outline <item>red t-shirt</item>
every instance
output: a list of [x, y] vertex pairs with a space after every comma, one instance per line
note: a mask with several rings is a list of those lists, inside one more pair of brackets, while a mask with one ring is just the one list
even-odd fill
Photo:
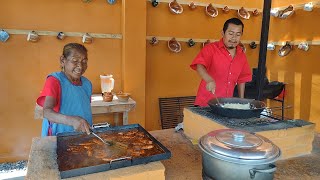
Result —
[[[56, 100], [56, 105], [53, 110], [56, 112], [59, 112], [60, 108], [61, 89], [60, 81], [53, 76], [49, 76], [46, 80], [44, 87], [40, 94], [40, 95], [37, 100], [37, 104], [43, 107], [45, 101], [45, 97], [48, 96], [54, 97]], [[82, 83], [80, 82], [77, 84], [78, 83], [73, 83], [74, 85], [82, 85]]]
[[56, 106], [54, 107], [54, 111], [57, 112], [59, 112], [60, 108], [60, 104], [61, 90], [61, 86], [59, 80], [52, 76], [49, 76], [46, 80], [44, 87], [40, 94], [40, 95], [37, 100], [37, 104], [43, 107], [45, 101], [45, 97], [48, 96], [54, 97], [56, 100]]
[[[243, 83], [251, 81], [252, 77], [251, 70], [248, 63], [246, 56], [239, 44], [236, 48], [236, 54], [234, 58], [230, 55], [223, 42], [223, 38], [220, 41], [208, 44], [203, 48], [193, 61], [190, 67], [195, 70], [197, 69], [197, 64], [202, 64], [206, 69], [209, 75], [215, 80], [216, 86], [215, 93], [217, 97], [233, 97], [234, 88], [237, 83]], [[208, 106], [207, 102], [215, 96], [212, 93], [206, 90], [206, 82], [203, 80], [201, 80], [195, 101], [195, 105], [204, 106]]]

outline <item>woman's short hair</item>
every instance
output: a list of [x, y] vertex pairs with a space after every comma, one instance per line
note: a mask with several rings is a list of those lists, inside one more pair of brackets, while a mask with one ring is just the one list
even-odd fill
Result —
[[65, 45], [63, 49], [63, 55], [64, 57], [68, 57], [70, 54], [72, 49], [75, 49], [83, 53], [87, 54], [87, 50], [86, 47], [81, 44], [77, 43], [69, 43]]

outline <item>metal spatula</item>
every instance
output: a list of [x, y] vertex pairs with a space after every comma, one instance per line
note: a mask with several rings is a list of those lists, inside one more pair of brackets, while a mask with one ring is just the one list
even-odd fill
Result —
[[100, 140], [106, 145], [111, 146], [115, 146], [116, 148], [123, 149], [127, 149], [128, 145], [126, 145], [126, 144], [115, 141], [110, 141], [102, 139], [102, 138], [90, 129], [90, 133], [92, 134]]

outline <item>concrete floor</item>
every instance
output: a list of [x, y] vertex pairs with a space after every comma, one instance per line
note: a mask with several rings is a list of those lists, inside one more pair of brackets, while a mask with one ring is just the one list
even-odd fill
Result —
[[[171, 151], [172, 157], [168, 160], [162, 161], [166, 168], [166, 180], [198, 180], [202, 179], [202, 167], [201, 152], [197, 145], [193, 145], [186, 137], [183, 132], [175, 132], [174, 129], [169, 129], [165, 130], [161, 130], [149, 132], [166, 147]], [[276, 162], [277, 169], [275, 173], [274, 179], [279, 180], [285, 180], [289, 179], [300, 180], [320, 180], [320, 135], [316, 133], [315, 138], [313, 145], [313, 149], [312, 154], [288, 159], [284, 160], [280, 160]]]

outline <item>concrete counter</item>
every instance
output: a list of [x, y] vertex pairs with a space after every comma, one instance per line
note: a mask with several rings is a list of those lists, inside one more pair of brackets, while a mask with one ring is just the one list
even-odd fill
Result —
[[[193, 145], [189, 139], [185, 136], [183, 132], [175, 132], [174, 129], [167, 129], [165, 130], [151, 131], [150, 133], [166, 147], [171, 151], [172, 155], [170, 159], [159, 162], [155, 162], [144, 165], [141, 165], [118, 169], [100, 173], [92, 174], [89, 176], [83, 177], [85, 176], [76, 177], [79, 179], [113, 179], [108, 177], [109, 175], [113, 175], [114, 179], [125, 179], [124, 174], [133, 176], [136, 171], [140, 173], [135, 177], [142, 179], [149, 179], [150, 174], [154, 180], [158, 179], [175, 180], [202, 180], [202, 167], [201, 152], [197, 145]], [[313, 144], [313, 150], [311, 154], [294, 158], [283, 160], [276, 162], [277, 168], [275, 175], [275, 179], [281, 180], [286, 179], [320, 179], [320, 135], [316, 134]], [[56, 139], [55, 137], [48, 137], [47, 139], [39, 138], [34, 138], [32, 145], [32, 149], [36, 151], [32, 154], [31, 152], [28, 164], [28, 170], [26, 179], [59, 179], [60, 177], [57, 167], [58, 167], [55, 161], [56, 157], [55, 149], [56, 147], [55, 143]], [[135, 168], [133, 172], [129, 169]]]

